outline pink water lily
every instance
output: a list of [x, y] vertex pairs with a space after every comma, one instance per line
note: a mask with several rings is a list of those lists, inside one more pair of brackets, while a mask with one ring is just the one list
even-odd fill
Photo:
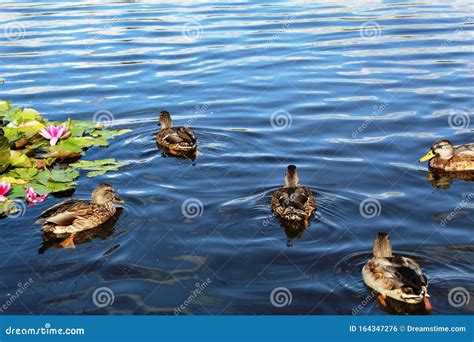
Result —
[[63, 124], [64, 125], [56, 126], [52, 125], [44, 127], [40, 132], [41, 135], [45, 138], [50, 140], [50, 145], [53, 146], [58, 142], [58, 140], [69, 136], [70, 134], [69, 129]]
[[26, 202], [30, 205], [34, 205], [39, 203], [43, 201], [47, 196], [47, 194], [39, 195], [38, 195], [32, 187], [28, 187], [26, 191], [25, 198]]
[[6, 201], [7, 198], [6, 197], [7, 194], [10, 190], [10, 184], [9, 184], [5, 182], [0, 182], [0, 202]]

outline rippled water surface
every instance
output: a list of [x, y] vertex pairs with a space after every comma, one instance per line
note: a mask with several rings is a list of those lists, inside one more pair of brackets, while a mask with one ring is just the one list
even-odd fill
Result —
[[[1, 302], [5, 302], [31, 277], [32, 285], [2, 313], [13, 314], [174, 314], [182, 304], [181, 314], [384, 314], [362, 281], [360, 270], [370, 254], [376, 231], [390, 231], [395, 250], [420, 262], [429, 280], [433, 314], [469, 314], [474, 306], [450, 304], [448, 294], [455, 287], [470, 289], [474, 286], [472, 230], [474, 215], [473, 182], [430, 174], [418, 160], [437, 139], [448, 138], [457, 143], [473, 143], [472, 97], [474, 76], [472, 3], [464, 1], [437, 2], [327, 1], [316, 3], [311, 1], [206, 3], [169, 1], [160, 5], [145, 3], [79, 4], [1, 3], [0, 76], [5, 79], [0, 96], [16, 105], [34, 107], [49, 119], [91, 119], [98, 110], [111, 112], [115, 128], [131, 127], [133, 132], [114, 139], [108, 149], [93, 148], [86, 158], [114, 157], [129, 163], [121, 171], [91, 179], [81, 176], [75, 197], [87, 198], [95, 185], [106, 181], [114, 186], [126, 201], [116, 225], [82, 236], [75, 249], [63, 249], [53, 244], [43, 244], [40, 228], [33, 220], [45, 208], [63, 199], [53, 198], [28, 210], [24, 216], [0, 220]], [[310, 186], [318, 199], [317, 215], [305, 232], [286, 231], [271, 214], [269, 203], [273, 192], [282, 185], [286, 165], [297, 164], [302, 184]], [[157, 115], [164, 108], [173, 115], [175, 123], [195, 129], [201, 154], [195, 161], [167, 157], [156, 147]], [[114, 295], [113, 304], [103, 307], [92, 300], [97, 287], [108, 287]]]

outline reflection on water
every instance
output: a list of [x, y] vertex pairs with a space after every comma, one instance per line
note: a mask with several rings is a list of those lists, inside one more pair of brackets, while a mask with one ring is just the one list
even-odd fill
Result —
[[452, 184], [455, 179], [462, 180], [469, 182], [474, 182], [474, 171], [467, 171], [447, 172], [443, 171], [429, 170], [432, 171], [426, 174], [426, 179], [432, 183], [433, 187], [444, 189], [448, 189]]
[[[472, 100], [474, 93], [471, 4], [464, 1], [438, 2], [327, 1], [317, 2], [300, 0], [263, 4], [256, 1], [219, 5], [197, 0], [189, 4], [113, 3], [45, 4], [2, 2], [0, 25], [16, 28], [0, 34], [0, 77], [6, 80], [0, 87], [0, 99], [10, 100], [16, 105], [34, 107], [50, 120], [62, 121], [69, 117], [91, 120], [96, 112], [107, 109], [112, 115], [111, 128], [132, 128], [134, 132], [115, 138], [107, 149], [92, 148], [88, 153], [93, 159], [116, 158], [129, 163], [118, 172], [91, 179], [82, 174], [73, 198], [87, 198], [95, 185], [105, 182], [113, 185], [127, 202], [115, 225], [74, 237], [75, 248], [60, 248], [61, 238], [43, 236], [33, 219], [42, 211], [62, 199], [52, 198], [27, 210], [24, 216], [0, 220], [0, 265], [5, 276], [0, 283], [0, 300], [15, 292], [18, 283], [33, 278], [35, 283], [4, 313], [9, 314], [174, 314], [176, 308], [187, 302], [182, 314], [351, 314], [360, 304], [359, 315], [384, 313], [373, 299], [362, 305], [368, 295], [360, 271], [370, 254], [375, 232], [388, 231], [401, 254], [410, 256], [420, 264], [429, 280], [432, 314], [471, 314], [472, 305], [451, 305], [450, 290], [461, 287], [469, 290], [474, 282], [472, 231], [473, 214], [471, 178], [421, 171], [418, 159], [435, 140], [448, 139], [461, 143], [472, 143]], [[281, 170], [290, 164], [298, 165], [304, 185], [311, 187], [317, 203], [317, 214], [308, 228], [283, 226], [271, 213], [271, 195], [282, 185]], [[157, 122], [160, 110], [169, 110], [176, 125], [188, 126], [196, 133], [201, 154], [194, 160], [167, 157], [156, 145]], [[96, 307], [91, 297], [99, 284], [114, 291], [114, 305]], [[274, 306], [269, 295], [279, 286], [291, 292], [291, 305]], [[186, 301], [194, 290], [208, 278], [213, 282], [191, 302]], [[388, 313], [408, 312], [408, 307], [397, 308]]]

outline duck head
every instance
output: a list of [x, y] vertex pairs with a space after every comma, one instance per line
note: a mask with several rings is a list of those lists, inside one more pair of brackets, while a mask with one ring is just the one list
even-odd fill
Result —
[[454, 154], [454, 147], [452, 143], [448, 140], [441, 140], [432, 145], [431, 149], [430, 149], [426, 155], [422, 157], [419, 161], [422, 162], [430, 160], [433, 158], [438, 157], [444, 160], [448, 160], [452, 158]]
[[297, 171], [295, 165], [289, 165], [287, 168], [285, 175], [285, 186], [288, 187], [297, 187], [299, 184], [299, 179]]
[[173, 126], [173, 123], [170, 115], [169, 112], [165, 111], [161, 111], [160, 114], [159, 121], [159, 125], [161, 125], [162, 129], [164, 129], [169, 128]]
[[387, 233], [378, 232], [373, 247], [373, 253], [376, 258], [381, 258], [392, 257], [392, 249], [391, 242]]
[[119, 199], [118, 195], [115, 191], [113, 187], [108, 184], [103, 183], [97, 186], [92, 193], [92, 202], [95, 204], [99, 204], [99, 205], [113, 202], [120, 203], [125, 203], [125, 201]]

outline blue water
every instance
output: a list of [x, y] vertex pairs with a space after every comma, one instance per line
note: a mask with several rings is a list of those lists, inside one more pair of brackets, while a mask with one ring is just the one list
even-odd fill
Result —
[[[116, 158], [129, 163], [118, 172], [91, 179], [81, 176], [74, 198], [87, 198], [95, 185], [105, 181], [113, 185], [127, 202], [115, 226], [80, 238], [72, 250], [45, 241], [34, 219], [45, 208], [64, 199], [55, 197], [26, 211], [22, 216], [0, 220], [0, 303], [7, 302], [20, 286], [32, 283], [2, 314], [177, 314], [204, 314], [385, 314], [363, 283], [360, 271], [370, 254], [376, 231], [390, 232], [395, 251], [411, 257], [421, 264], [430, 282], [432, 314], [472, 314], [472, 302], [460, 306], [450, 301], [454, 288], [461, 287], [471, 292], [474, 282], [472, 225], [474, 220], [473, 182], [429, 173], [425, 164], [417, 163], [434, 141], [447, 137], [457, 144], [473, 142], [472, 100], [474, 76], [472, 3], [464, 1], [440, 2], [332, 1], [245, 2], [210, 3], [194, 1], [154, 5], [147, 3], [70, 4], [1, 2], [0, 23], [0, 77], [6, 80], [0, 88], [0, 97], [20, 106], [31, 106], [49, 119], [99, 119], [115, 128], [133, 128], [133, 132], [115, 139], [107, 149], [91, 148], [86, 158]], [[297, 164], [302, 183], [314, 189], [318, 207], [316, 218], [305, 232], [285, 231], [269, 210], [272, 193], [282, 185], [286, 165]], [[155, 145], [158, 111], [169, 110], [176, 124], [190, 126], [196, 133], [201, 155], [194, 161], [167, 157]], [[103, 306], [94, 302], [94, 290], [107, 286], [114, 300]], [[271, 297], [273, 290], [284, 287], [283, 307]], [[197, 211], [187, 212], [189, 202]]]

